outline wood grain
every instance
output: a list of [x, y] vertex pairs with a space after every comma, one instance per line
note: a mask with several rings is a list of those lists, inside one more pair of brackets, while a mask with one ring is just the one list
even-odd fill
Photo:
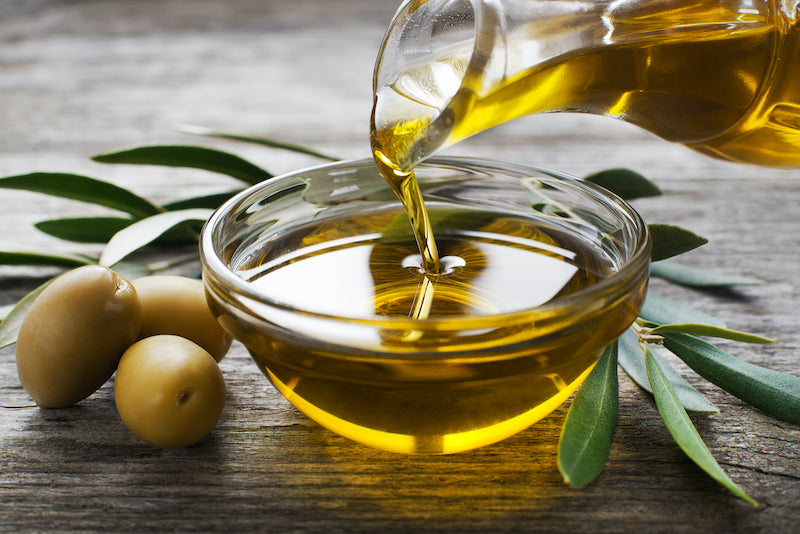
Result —
[[[564, 486], [555, 465], [556, 445], [566, 406], [522, 434], [485, 449], [451, 456], [407, 457], [363, 448], [319, 428], [296, 411], [271, 388], [238, 342], [221, 364], [228, 386], [227, 406], [218, 428], [196, 447], [163, 451], [140, 442], [124, 427], [114, 408], [112, 382], [74, 408], [44, 411], [34, 407], [16, 377], [13, 346], [0, 351], [0, 531], [128, 531], [421, 532], [797, 532], [800, 528], [800, 427], [772, 419], [701, 380], [673, 360], [691, 382], [721, 408], [721, 414], [692, 416], [707, 444], [734, 481], [763, 504], [757, 510], [736, 499], [697, 469], [672, 442], [649, 397], [623, 376], [621, 386], [620, 422], [607, 468], [595, 482], [580, 491]], [[93, 154], [150, 143], [197, 143], [232, 150], [276, 173], [316, 163], [315, 159], [233, 142], [212, 142], [176, 132], [174, 124], [194, 124], [243, 133], [271, 136], [346, 157], [366, 157], [372, 66], [380, 38], [396, 4], [389, 0], [296, 0], [292, 2], [157, 0], [13, 0], [0, 5], [0, 176], [42, 170], [78, 172], [120, 183], [155, 201], [230, 189], [234, 182], [200, 171], [99, 165], [88, 160]], [[797, 305], [800, 293], [800, 171], [767, 170], [715, 161], [611, 119], [561, 114], [523, 119], [485, 133], [447, 152], [542, 165], [579, 175], [614, 166], [628, 166], [653, 178], [666, 194], [635, 203], [648, 221], [681, 224], [710, 239], [710, 244], [685, 256], [686, 262], [732, 274], [758, 277], [768, 284], [729, 291], [693, 291], [654, 281], [655, 289], [717, 316], [732, 326], [779, 338], [769, 346], [720, 345], [745, 361], [800, 375]], [[100, 209], [20, 191], [0, 190], [0, 239], [24, 240], [65, 250], [98, 251], [61, 242], [36, 232], [31, 223], [44, 218], [104, 212]], [[14, 302], [54, 271], [0, 266], [0, 306]]]

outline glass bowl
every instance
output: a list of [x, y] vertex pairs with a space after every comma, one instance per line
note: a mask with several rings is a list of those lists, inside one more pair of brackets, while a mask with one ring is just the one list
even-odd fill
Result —
[[246, 346], [256, 363], [282, 395], [306, 415], [332, 431], [366, 445], [402, 453], [453, 453], [494, 443], [523, 430], [555, 409], [577, 388], [594, 366], [602, 350], [629, 326], [642, 308], [648, 277], [650, 245], [646, 223], [628, 204], [606, 190], [564, 175], [528, 166], [468, 158], [433, 158], [417, 168], [417, 175], [433, 225], [443, 265], [441, 273], [424, 273], [403, 207], [370, 160], [337, 162], [266, 180], [233, 197], [216, 211], [205, 226], [201, 238], [203, 276], [210, 307], [223, 327]]

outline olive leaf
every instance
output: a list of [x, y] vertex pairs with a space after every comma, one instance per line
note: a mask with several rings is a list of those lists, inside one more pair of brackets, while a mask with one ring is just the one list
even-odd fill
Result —
[[168, 203], [162, 205], [163, 208], [169, 211], [173, 211], [198, 208], [211, 209], [216, 209], [233, 196], [243, 190], [237, 189], [226, 192], [211, 194], [179, 200]]
[[245, 135], [215, 131], [205, 127], [189, 125], [177, 125], [176, 129], [181, 132], [191, 134], [249, 143], [301, 153], [330, 161], [339, 161], [341, 158], [334, 157], [303, 146], [265, 137]]
[[640, 174], [629, 169], [621, 168], [614, 168], [601, 171], [584, 177], [585, 181], [592, 182], [613, 192], [623, 199], [630, 200], [647, 197], [652, 197], [661, 195], [662, 193], [658, 186]]
[[[136, 222], [138, 219], [110, 218], [96, 217], [98, 218], [71, 218], [47, 220], [38, 222], [33, 225], [38, 229], [54, 237], [74, 242], [85, 243], [106, 243], [118, 232]], [[175, 228], [159, 236], [152, 244], [161, 247], [192, 244], [197, 242], [197, 237], [202, 225], [197, 225], [189, 231], [184, 227]]]
[[138, 263], [122, 261], [113, 265], [112, 270], [119, 275], [128, 280], [133, 280], [135, 279], [152, 274], [156, 271], [151, 266]]
[[745, 332], [703, 324], [668, 324], [658, 325], [650, 329], [650, 333], [660, 335], [668, 333], [681, 333], [726, 339], [748, 343], [761, 344], [773, 343], [775, 339], [764, 337], [756, 334]]
[[117, 233], [109, 240], [100, 257], [99, 264], [106, 266], [112, 266], [135, 251], [151, 243], [166, 232], [187, 222], [204, 222], [212, 214], [213, 210], [197, 208], [193, 209], [166, 212], [146, 218], [136, 222]]
[[643, 308], [640, 313], [640, 317], [648, 321], [659, 324], [697, 323], [716, 326], [721, 328], [725, 327], [724, 323], [713, 317], [689, 306], [667, 298], [649, 290], [646, 297]]
[[59, 252], [54, 251], [50, 248], [36, 247], [25, 244], [21, 244], [5, 241], [0, 241], [0, 264], [9, 265], [27, 265], [48, 266], [71, 267], [96, 263], [96, 259], [82, 254], [78, 254]]
[[654, 262], [666, 259], [692, 250], [707, 243], [708, 240], [686, 229], [672, 225], [660, 223], [648, 224], [652, 241], [651, 260]]
[[732, 356], [714, 345], [692, 335], [680, 333], [663, 333], [665, 347], [676, 355], [701, 376], [747, 403], [777, 418], [800, 425], [800, 378], [744, 362]]
[[80, 218], [64, 218], [39, 221], [33, 225], [42, 232], [57, 238], [74, 242], [87, 243], [106, 243], [114, 234], [133, 223], [136, 219], [120, 217], [82, 217]]
[[608, 457], [618, 417], [617, 341], [615, 341], [605, 349], [597, 363], [576, 394], [569, 409], [560, 437], [558, 447], [557, 465], [565, 481], [571, 486], [576, 488], [584, 486], [590, 482], [601, 472]]
[[138, 147], [121, 151], [93, 156], [91, 159], [95, 162], [117, 164], [154, 165], [193, 168], [200, 169], [227, 175], [250, 184], [254, 184], [274, 176], [271, 173], [236, 155], [216, 149], [197, 146], [173, 145], [155, 145]]
[[753, 278], [727, 275], [673, 261], [659, 261], [651, 264], [650, 269], [650, 274], [681, 285], [704, 288], [717, 287], [744, 286], [742, 285], [760, 285], [765, 282]]
[[162, 210], [147, 200], [126, 189], [117, 186], [111, 183], [81, 175], [61, 173], [38, 172], [29, 174], [0, 178], [0, 187], [26, 190], [74, 200], [92, 203], [128, 213], [138, 217], [152, 215], [158, 213]]
[[40, 285], [17, 302], [16, 304], [0, 323], [0, 348], [15, 344], [24, 318], [28, 310], [36, 298], [55, 278], [53, 278]]
[[[618, 356], [619, 364], [635, 383], [652, 394], [652, 387], [648, 379], [644, 356], [650, 349], [638, 343], [637, 334], [632, 330], [628, 330], [619, 338], [619, 351]], [[657, 360], [667, 379], [673, 387], [682, 406], [689, 411], [705, 413], [718, 413], [719, 409], [686, 381], [675, 369], [653, 352], [651, 356]]]
[[663, 371], [651, 352], [644, 353], [648, 378], [653, 388], [653, 393], [657, 408], [666, 426], [673, 438], [683, 451], [702, 469], [713, 478], [726, 487], [736, 495], [752, 505], [757, 506], [757, 502], [736, 485], [721, 468], [708, 449], [685, 411], [681, 405], [675, 392], [672, 388]]

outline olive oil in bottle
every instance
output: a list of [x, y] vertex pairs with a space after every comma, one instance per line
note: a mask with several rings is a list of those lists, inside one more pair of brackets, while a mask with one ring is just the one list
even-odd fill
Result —
[[[624, 2], [593, 2], [586, 20], [579, 15], [544, 22], [533, 16], [528, 20], [514, 20], [492, 50], [480, 50], [479, 55], [494, 58], [489, 68], [474, 58], [472, 41], [441, 50], [434, 58], [385, 67], [387, 74], [377, 78], [372, 136], [377, 150], [405, 171], [443, 147], [507, 121], [530, 114], [571, 111], [607, 115], [635, 124], [665, 139], [722, 159], [773, 167], [800, 167], [800, 28], [795, 3], [760, 0], [753, 2], [706, 0], [689, 1], [660, 0]], [[557, 54], [517, 65], [531, 50], [561, 43], [560, 36], [567, 45]], [[497, 5], [513, 5], [522, 10], [524, 2], [511, 1]], [[501, 29], [477, 27], [478, 35]], [[498, 74], [496, 63], [507, 67]], [[384, 52], [384, 58], [399, 56]], [[412, 48], [424, 50], [423, 44]]]

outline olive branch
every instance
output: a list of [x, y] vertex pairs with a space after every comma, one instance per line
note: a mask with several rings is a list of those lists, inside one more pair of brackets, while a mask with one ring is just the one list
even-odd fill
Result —
[[[684, 379], [658, 352], [669, 350], [703, 378], [773, 417], [800, 425], [800, 378], [753, 365], [731, 356], [704, 338], [723, 338], [748, 343], [770, 343], [772, 339], [730, 329], [711, 316], [649, 290], [640, 315], [630, 329], [608, 347], [571, 402], [559, 441], [557, 464], [566, 482], [575, 488], [587, 485], [601, 473], [609, 454], [618, 417], [618, 366], [641, 388], [652, 394], [663, 422], [681, 449], [703, 470], [747, 503], [758, 504], [730, 479], [710, 453], [686, 412], [715, 413], [720, 410]], [[199, 259], [196, 252], [149, 263], [128, 261], [129, 256], [146, 247], [162, 247], [173, 254], [184, 245], [196, 245], [201, 226], [220, 204], [246, 187], [271, 178], [273, 174], [234, 154], [209, 147], [190, 145], [143, 146], [92, 157], [98, 163], [167, 166], [200, 169], [232, 177], [242, 183], [239, 188], [214, 194], [185, 198], [158, 205], [129, 190], [99, 179], [70, 173], [40, 172], [0, 178], [0, 188], [19, 189], [98, 205], [118, 212], [113, 216], [44, 219], [33, 225], [41, 232], [72, 243], [105, 244], [100, 255], [63, 252], [0, 240], [0, 265], [54, 266], [68, 269], [91, 264], [105, 265], [125, 277], [136, 278]], [[692, 288], [726, 287], [760, 284], [759, 280], [721, 274], [676, 262], [672, 258], [707, 243], [706, 239], [676, 225], [648, 224], [652, 239], [651, 275]], [[584, 178], [628, 200], [661, 195], [661, 189], [641, 175], [628, 169], [609, 169]], [[52, 280], [48, 280], [15, 303], [0, 308], [0, 348], [14, 344], [23, 318], [35, 298]], [[195, 127], [182, 127], [186, 133], [262, 145], [332, 161], [339, 159], [304, 147], [272, 139], [212, 131]]]

